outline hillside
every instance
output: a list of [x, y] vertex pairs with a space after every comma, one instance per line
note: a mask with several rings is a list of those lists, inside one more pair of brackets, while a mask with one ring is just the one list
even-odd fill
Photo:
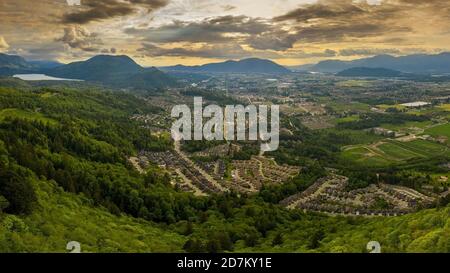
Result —
[[[377, 240], [382, 244], [384, 252], [449, 252], [449, 207], [443, 207], [394, 218], [364, 218], [330, 217], [288, 210], [276, 205], [262, 201], [278, 191], [266, 189], [263, 195], [243, 198], [234, 194], [200, 197], [179, 191], [171, 185], [163, 170], [151, 166], [146, 175], [138, 174], [125, 158], [140, 150], [161, 151], [171, 148], [170, 140], [164, 137], [149, 136], [148, 130], [128, 118], [135, 113], [150, 114], [162, 111], [129, 94], [50, 88], [23, 91], [10, 88], [0, 88], [0, 216], [0, 252], [65, 252], [67, 241], [80, 241], [83, 251], [118, 252], [216, 252], [231, 251], [242, 252], [253, 251], [276, 252], [364, 252], [367, 239]], [[296, 181], [300, 186], [309, 183], [307, 177], [299, 176]]]
[[82, 252], [101, 252], [105, 253], [114, 252], [152, 253], [157, 252], [181, 252], [185, 237], [172, 231], [167, 231], [153, 223], [124, 215], [114, 215], [103, 208], [93, 206], [89, 200], [83, 197], [66, 192], [52, 181], [33, 179], [33, 186], [35, 187], [39, 205], [39, 209], [27, 216], [17, 216], [9, 214], [0, 214], [0, 252], [68, 252], [65, 247], [69, 241], [76, 241], [80, 243]]
[[46, 74], [55, 77], [86, 80], [85, 81], [95, 82], [122, 88], [131, 87], [143, 89], [150, 88], [160, 88], [177, 85], [176, 80], [155, 68], [143, 68], [128, 56], [119, 56], [99, 55], [85, 61], [76, 62], [50, 69], [46, 71]]
[[38, 61], [28, 61], [24, 59], [24, 58], [20, 56], [4, 54], [0, 53], [0, 76], [11, 76], [15, 74], [19, 74], [36, 73], [44, 69], [49, 69], [64, 65], [60, 63], [55, 61], [44, 61], [46, 60]]
[[29, 63], [23, 58], [19, 56], [11, 55], [4, 54], [0, 53], [0, 76], [10, 76], [17, 73], [28, 73], [33, 71], [38, 68], [36, 66]]
[[368, 58], [359, 59], [351, 61], [329, 60], [322, 61], [315, 65], [306, 68], [310, 71], [336, 73], [343, 70], [357, 67], [378, 68], [382, 68], [400, 71], [403, 72], [423, 74], [438, 73], [450, 73], [450, 53], [442, 53], [434, 55], [419, 54], [396, 57], [388, 55], [380, 55]]
[[165, 67], [161, 69], [168, 71], [189, 72], [216, 73], [256, 73], [273, 74], [277, 74], [290, 73], [290, 70], [269, 60], [253, 58], [238, 61], [234, 61], [230, 60], [225, 62], [219, 63], [215, 63], [207, 64], [199, 66], [186, 66], [180, 65], [169, 67]]

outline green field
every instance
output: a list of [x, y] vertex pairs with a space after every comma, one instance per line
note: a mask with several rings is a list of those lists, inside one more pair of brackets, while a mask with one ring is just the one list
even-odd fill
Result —
[[333, 123], [337, 124], [342, 123], [351, 122], [360, 120], [360, 119], [359, 115], [354, 115], [350, 116], [342, 118], [337, 118], [333, 120]]
[[341, 136], [346, 136], [349, 140], [349, 144], [355, 145], [360, 144], [369, 144], [383, 139], [384, 137], [360, 130], [340, 129], [331, 128], [327, 129], [324, 129], [323, 132], [326, 132], [334, 134]]
[[448, 153], [448, 148], [442, 145], [432, 142], [424, 140], [414, 140], [416, 141], [408, 142], [409, 143], [396, 142], [396, 144], [400, 146], [410, 150], [417, 154], [421, 154], [424, 157], [430, 157], [446, 153]]
[[414, 128], [425, 129], [430, 126], [434, 124], [433, 123], [432, 121], [427, 121], [419, 122], [413, 121], [415, 122], [408, 122], [401, 124], [382, 124], [380, 127], [396, 131], [407, 130], [410, 128]]
[[450, 112], [450, 104], [443, 104], [437, 107], [441, 109], [442, 109], [442, 110]]
[[381, 154], [383, 153], [377, 153], [371, 149], [366, 146], [354, 146], [356, 147], [351, 147], [347, 149], [342, 152], [341, 157], [345, 160], [356, 162], [363, 165], [380, 166], [388, 165], [392, 162]]
[[406, 109], [406, 107], [402, 105], [398, 104], [392, 105], [384, 104], [380, 104], [382, 105], [377, 105], [376, 107], [383, 110], [386, 110], [390, 108], [394, 108], [398, 110], [402, 110]]
[[365, 80], [348, 80], [344, 81], [341, 81], [336, 84], [336, 86], [343, 87], [370, 87], [374, 85], [374, 83], [373, 81]]
[[340, 113], [342, 112], [353, 111], [362, 112], [366, 112], [370, 111], [370, 106], [367, 104], [357, 102], [345, 103], [340, 103], [332, 101], [327, 104], [335, 111]]
[[450, 123], [448, 123], [443, 125], [442, 125], [427, 129], [425, 132], [426, 134], [434, 136], [444, 136], [450, 138]]
[[386, 157], [391, 158], [395, 160], [406, 160], [418, 157], [423, 157], [423, 155], [415, 152], [407, 148], [397, 144], [398, 143], [388, 143], [381, 145], [377, 148], [386, 154]]
[[449, 153], [448, 148], [442, 145], [424, 140], [417, 140], [409, 142], [388, 141], [379, 145], [371, 145], [373, 146], [364, 145], [352, 146], [345, 148], [341, 155], [343, 159], [356, 162], [365, 165], [378, 166], [382, 166], [399, 163], [415, 158], [432, 158], [432, 157]]

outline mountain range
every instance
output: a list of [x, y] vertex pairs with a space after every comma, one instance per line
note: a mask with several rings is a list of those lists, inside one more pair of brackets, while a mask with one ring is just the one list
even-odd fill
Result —
[[273, 74], [280, 74], [291, 73], [290, 70], [272, 61], [264, 59], [252, 58], [237, 61], [229, 60], [224, 62], [218, 63], [212, 63], [199, 66], [188, 66], [180, 65], [165, 67], [159, 68], [164, 71], [170, 71], [196, 73], [250, 73]]
[[29, 73], [39, 68], [35, 65], [26, 61], [25, 59], [19, 56], [11, 55], [4, 54], [0, 53], [0, 76], [7, 76], [19, 73]]
[[155, 68], [145, 68], [139, 65], [133, 60], [127, 56], [98, 55], [87, 60], [66, 64], [62, 64], [52, 61], [27, 61], [23, 58], [19, 56], [0, 54], [0, 76], [11, 76], [15, 74], [20, 74], [39, 73], [54, 77], [70, 79], [76, 79], [103, 84], [119, 88], [129, 88], [150, 89], [177, 86], [177, 81], [163, 72]]
[[[231, 60], [219, 63], [213, 63], [197, 66], [188, 66], [180, 65], [157, 68], [153, 67], [145, 68], [141, 66], [128, 56], [99, 55], [84, 61], [63, 64], [53, 61], [28, 61], [19, 56], [0, 54], [0, 76], [11, 76], [15, 74], [21, 74], [38, 73], [61, 78], [77, 79], [99, 83], [119, 88], [127, 88], [150, 89], [179, 86], [178, 78], [182, 78], [185, 73], [189, 75], [215, 73], [246, 73], [279, 74], [292, 73], [289, 69], [269, 60], [253, 58], [236, 61]], [[337, 73], [341, 76], [397, 77], [409, 74], [450, 74], [450, 53], [441, 53], [434, 55], [420, 54], [396, 57], [388, 55], [382, 55], [349, 61], [333, 60], [322, 61], [316, 64], [310, 64], [292, 68], [292, 70], [331, 73]], [[171, 77], [174, 73], [177, 77]]]
[[357, 67], [353, 67], [355, 68], [350, 68], [342, 71], [336, 74], [337, 76], [348, 77], [383, 77], [387, 78], [394, 77], [405, 77], [415, 75], [413, 74], [405, 73], [395, 70], [383, 68], [379, 68]]
[[176, 86], [176, 81], [165, 73], [153, 67], [149, 68], [145, 68], [139, 65], [128, 56], [123, 56], [99, 55], [85, 61], [75, 62], [47, 70], [45, 74], [56, 77], [75, 79], [80, 79], [91, 82], [97, 82], [121, 88], [131, 87], [144, 89], [149, 88], [161, 88], [171, 86]]
[[373, 68], [382, 68], [400, 71], [401, 72], [423, 74], [431, 74], [450, 73], [450, 52], [446, 52], [434, 55], [419, 54], [396, 57], [389, 55], [380, 55], [368, 58], [359, 59], [350, 61], [332, 60], [328, 60], [322, 61], [314, 65], [309, 64], [298, 67], [295, 69], [318, 72], [331, 73], [336, 73], [347, 69], [360, 67]]

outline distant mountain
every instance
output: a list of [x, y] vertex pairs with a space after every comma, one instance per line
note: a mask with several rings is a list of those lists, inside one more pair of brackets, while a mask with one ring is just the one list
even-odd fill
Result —
[[127, 56], [119, 56], [99, 55], [85, 61], [75, 62], [52, 69], [47, 72], [48, 75], [65, 78], [88, 80], [89, 81], [100, 81], [109, 80], [117, 75], [125, 73], [130, 74], [139, 73], [145, 70], [144, 69]]
[[376, 68], [360, 67], [356, 67], [354, 68], [350, 68], [342, 71], [336, 74], [337, 76], [348, 77], [400, 77], [410, 75], [405, 73], [395, 70], [383, 68]]
[[38, 61], [28, 61], [28, 63], [40, 69], [49, 69], [57, 67], [64, 65], [64, 64], [61, 63], [56, 61], [52, 61], [40, 60]]
[[127, 56], [98, 55], [88, 60], [72, 63], [47, 70], [45, 74], [56, 77], [64, 78], [77, 79], [88, 81], [101, 83], [121, 88], [131, 87], [144, 89], [151, 88], [160, 88], [170, 86], [174, 86], [178, 83], [172, 78], [156, 68], [144, 68]]
[[3, 76], [8, 76], [19, 73], [28, 73], [33, 71], [38, 68], [29, 63], [23, 58], [19, 56], [11, 55], [4, 54], [0, 53], [0, 75]]
[[348, 69], [357, 67], [376, 68], [383, 68], [405, 72], [423, 74], [431, 74], [450, 73], [450, 53], [440, 53], [442, 54], [432, 55], [420, 54], [397, 57], [386, 55], [380, 55], [369, 58], [360, 59], [351, 61], [329, 60], [323, 61], [307, 69], [310, 71], [334, 73]]
[[290, 73], [291, 71], [284, 67], [275, 63], [275, 62], [269, 60], [253, 58], [236, 61], [231, 60], [219, 63], [215, 63], [207, 64], [199, 66], [187, 66], [179, 65], [168, 67], [161, 68], [162, 70], [169, 71], [185, 72], [218, 73], [254, 73], [275, 74], [279, 74]]
[[302, 72], [307, 71], [314, 67], [316, 65], [314, 64], [305, 64], [303, 65], [291, 66], [287, 66], [288, 69], [292, 71], [298, 72]]

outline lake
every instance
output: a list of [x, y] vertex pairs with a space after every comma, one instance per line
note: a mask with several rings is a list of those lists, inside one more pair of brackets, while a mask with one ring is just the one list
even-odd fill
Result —
[[27, 81], [82, 81], [84, 80], [70, 79], [61, 78], [51, 77], [44, 74], [17, 74], [13, 76], [13, 77], [21, 79]]

